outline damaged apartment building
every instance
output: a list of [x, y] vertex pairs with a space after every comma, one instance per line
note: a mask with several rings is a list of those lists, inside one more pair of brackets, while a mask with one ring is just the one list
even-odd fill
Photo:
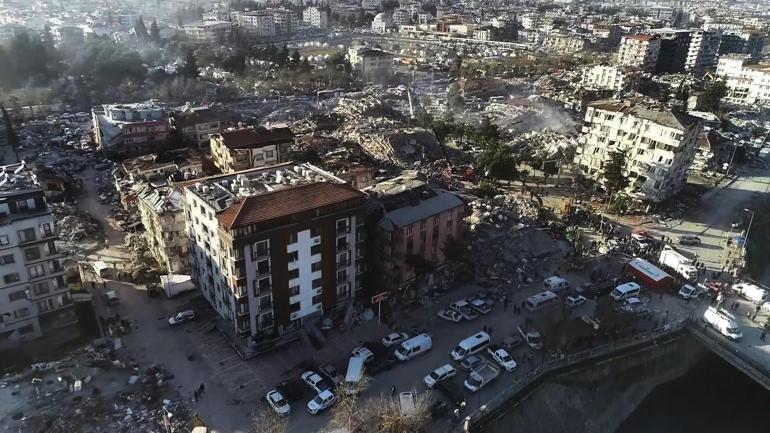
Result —
[[396, 178], [376, 184], [367, 190], [373, 199], [369, 205], [369, 213], [367, 219], [376, 233], [371, 243], [372, 272], [382, 277], [380, 283], [383, 289], [399, 292], [401, 299], [415, 297], [416, 293], [408, 289], [413, 287], [419, 274], [428, 269], [433, 270], [441, 268], [446, 262], [444, 247], [449, 239], [460, 239], [466, 210], [466, 203], [457, 194], [431, 186], [417, 176], [416, 172], [409, 171]]
[[60, 344], [79, 335], [74, 307], [64, 276], [64, 269], [61, 263], [62, 255], [56, 246], [57, 237], [54, 218], [41, 186], [33, 172], [23, 162], [0, 167], [0, 272], [2, 279], [0, 290], [0, 351], [16, 347], [28, 340], [51, 337], [52, 344]]
[[185, 231], [185, 222], [182, 210], [180, 191], [170, 186], [158, 186], [160, 187], [147, 188], [138, 195], [138, 207], [149, 250], [162, 269], [169, 273], [183, 273], [187, 271], [189, 243]]
[[623, 152], [625, 156], [625, 173], [631, 181], [625, 192], [638, 200], [648, 203], [659, 203], [678, 193], [686, 183], [688, 170], [695, 156], [697, 146], [703, 127], [700, 119], [672, 109], [647, 106], [628, 100], [604, 100], [590, 104], [585, 115], [585, 124], [578, 139], [575, 162], [584, 175], [600, 183], [604, 181], [604, 168], [612, 153]]
[[291, 149], [294, 142], [294, 135], [289, 128], [280, 128], [268, 129], [260, 126], [259, 128], [246, 128], [230, 131], [225, 131], [211, 136], [210, 141], [212, 161], [217, 168], [223, 173], [231, 173], [252, 168], [265, 167], [290, 160]]
[[315, 324], [323, 315], [346, 308], [362, 288], [360, 277], [364, 267], [361, 244], [364, 240], [363, 219], [366, 195], [329, 173], [309, 164], [286, 163], [179, 183], [183, 196], [183, 206], [190, 247], [189, 263], [192, 279], [218, 314], [225, 334], [243, 354], [261, 352], [291, 340], [303, 326]]

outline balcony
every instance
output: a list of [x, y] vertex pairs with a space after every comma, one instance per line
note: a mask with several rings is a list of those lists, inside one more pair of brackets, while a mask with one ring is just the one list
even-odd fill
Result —
[[236, 309], [236, 313], [239, 317], [248, 316], [249, 314], [249, 310], [246, 308], [241, 308], [237, 310]]
[[348, 267], [351, 263], [349, 259], [345, 259], [347, 260], [339, 261], [337, 263], [337, 268], [343, 268]]
[[242, 299], [247, 297], [247, 288], [244, 286], [238, 286], [240, 287], [236, 287], [233, 293], [236, 299]]
[[348, 250], [349, 245], [347, 241], [343, 242], [338, 242], [336, 248], [337, 252], [343, 252], [347, 250]]
[[350, 226], [346, 225], [342, 226], [337, 226], [336, 229], [336, 234], [338, 235], [342, 235], [350, 233]]

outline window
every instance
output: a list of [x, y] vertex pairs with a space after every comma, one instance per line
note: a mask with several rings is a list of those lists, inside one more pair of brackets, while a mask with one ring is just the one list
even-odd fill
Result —
[[319, 261], [311, 264], [311, 272], [316, 272], [321, 271], [321, 262]]
[[337, 264], [340, 265], [346, 265], [348, 261], [348, 253], [346, 252], [344, 253], [338, 254], [337, 259]]
[[341, 219], [336, 221], [336, 229], [338, 234], [345, 233], [349, 232], [348, 231], [348, 219]]
[[28, 267], [28, 270], [30, 278], [34, 278], [45, 275], [45, 267], [42, 263], [32, 266]]
[[318, 294], [320, 295], [313, 296], [312, 300], [312, 304], [314, 305], [322, 303], [322, 295]]
[[296, 243], [298, 239], [298, 236], [296, 232], [295, 233], [291, 233], [289, 236], [289, 240], [288, 243], [291, 244]]
[[427, 225], [425, 221], [424, 220], [420, 222], [420, 229], [421, 231], [425, 231], [427, 229]]
[[29, 261], [34, 260], [41, 258], [41, 256], [39, 248], [35, 247], [33, 248], [29, 248], [24, 250], [25, 259]]
[[412, 236], [412, 228], [411, 226], [407, 226], [406, 229], [406, 235], [408, 236]]
[[17, 273], [10, 273], [12, 274], [8, 274], [3, 277], [4, 283], [7, 284], [19, 281], [19, 274]]
[[21, 242], [28, 242], [36, 240], [36, 238], [35, 229], [31, 228], [30, 228], [19, 231], [18, 233], [20, 241]]
[[336, 244], [337, 246], [337, 251], [341, 251], [347, 249], [348, 245], [347, 238], [344, 236], [337, 238]]
[[41, 225], [41, 228], [46, 237], [50, 236], [53, 234], [52, 229], [50, 223], [45, 223]]
[[321, 254], [321, 246], [319, 245], [315, 245], [311, 247], [311, 256]]
[[19, 210], [26, 210], [29, 208], [28, 203], [26, 200], [21, 200], [16, 202]]
[[291, 313], [296, 312], [300, 310], [300, 303], [298, 302], [296, 303], [290, 304], [289, 308], [289, 312]]
[[272, 308], [272, 296], [270, 295], [266, 295], [261, 297], [260, 296], [259, 306], [260, 304], [260, 309], [267, 309]]
[[321, 288], [322, 286], [322, 280], [323, 279], [319, 278], [312, 281], [312, 288], [314, 289]]
[[259, 328], [262, 329], [266, 329], [272, 327], [274, 323], [273, 314], [272, 312], [268, 312], [259, 316]]
[[269, 240], [264, 240], [257, 242], [252, 245], [252, 259], [256, 259], [257, 257], [261, 257], [265, 256], [269, 254]]
[[1, 246], [8, 245], [9, 243], [9, 239], [7, 235], [0, 235], [0, 244]]
[[345, 269], [343, 269], [337, 272], [337, 283], [347, 282], [347, 270]]
[[264, 156], [266, 159], [270, 159], [274, 158], [274, 151], [266, 151], [264, 152]]
[[21, 318], [29, 316], [29, 309], [27, 308], [20, 308], [22, 309], [15, 310], [14, 313], [14, 317], [18, 319], [19, 318]]
[[10, 293], [9, 292], [8, 298], [9, 296], [9, 301], [15, 301], [23, 299], [26, 299], [26, 291], [22, 290], [21, 291], [17, 291]]
[[254, 296], [257, 297], [259, 293], [267, 292], [271, 290], [271, 279], [270, 276], [254, 280], [253, 285]]
[[256, 153], [254, 156], [254, 160], [257, 161], [262, 161], [264, 160], [264, 156], [263, 153]]
[[9, 255], [4, 255], [1, 257], [0, 258], [0, 264], [11, 264], [15, 262], [13, 254], [7, 254]]
[[267, 259], [266, 260], [262, 260], [257, 262], [257, 275], [259, 275], [266, 274], [270, 272], [270, 261], [271, 260]]
[[295, 270], [290, 270], [288, 273], [288, 278], [289, 280], [298, 278], [299, 276], [299, 270], [297, 269], [293, 269]]
[[290, 297], [296, 296], [300, 294], [300, 286], [296, 285], [297, 286], [293, 286], [289, 287], [289, 291]]

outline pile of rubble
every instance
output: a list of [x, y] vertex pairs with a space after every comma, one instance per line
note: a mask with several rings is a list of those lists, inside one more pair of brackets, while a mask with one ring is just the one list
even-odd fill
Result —
[[57, 222], [56, 227], [60, 243], [59, 247], [63, 251], [70, 254], [76, 254], [85, 251], [91, 251], [101, 246], [104, 238], [104, 228], [98, 220], [88, 213], [80, 210], [71, 203], [52, 203], [51, 207]]
[[105, 344], [99, 349], [89, 346], [84, 351], [58, 362], [35, 364], [19, 374], [4, 376], [0, 382], [0, 430], [7, 431], [61, 433], [94, 431], [111, 432], [141, 431], [146, 432], [190, 431], [191, 413], [171, 383], [174, 378], [158, 365], [144, 369], [134, 361], [126, 362], [114, 359]]
[[561, 134], [547, 129], [542, 129], [525, 133], [518, 135], [507, 144], [517, 151], [523, 153], [528, 153], [535, 157], [545, 160], [556, 157], [559, 153], [568, 159], [573, 155], [577, 145], [577, 141], [575, 137]]
[[469, 203], [473, 214], [469, 217], [470, 229], [470, 252], [475, 261], [478, 281], [496, 284], [501, 281], [511, 286], [532, 282], [539, 266], [538, 258], [533, 255], [531, 243], [526, 238], [537, 231], [531, 230], [538, 215], [538, 208], [523, 196], [498, 195], [491, 199], [483, 198]]

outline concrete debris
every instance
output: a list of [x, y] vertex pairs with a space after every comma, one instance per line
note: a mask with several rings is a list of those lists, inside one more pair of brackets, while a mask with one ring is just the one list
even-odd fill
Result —
[[186, 405], [185, 400], [171, 384], [173, 377], [160, 366], [154, 366], [144, 369], [136, 362], [119, 360], [108, 346], [100, 345], [96, 347], [89, 346], [59, 361], [43, 366], [37, 364], [19, 373], [5, 375], [0, 382], [0, 431], [64, 433], [94, 431], [107, 432], [122, 432], [135, 431], [159, 433], [169, 431], [190, 431], [192, 415]]
[[56, 218], [56, 229], [59, 236], [59, 248], [63, 251], [70, 254], [76, 254], [85, 251], [90, 251], [100, 246], [104, 238], [104, 229], [100, 222], [91, 215], [78, 209], [74, 204], [68, 203], [51, 203], [52, 211]]

